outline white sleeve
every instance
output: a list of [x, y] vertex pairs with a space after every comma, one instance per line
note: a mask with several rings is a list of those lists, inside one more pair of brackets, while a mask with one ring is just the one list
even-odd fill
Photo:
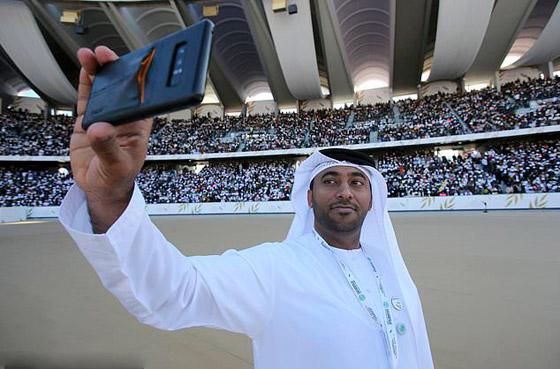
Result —
[[241, 251], [229, 250], [222, 255], [210, 256], [186, 257], [170, 244], [150, 220], [145, 210], [145, 203], [139, 188], [135, 187], [133, 195], [127, 209], [105, 234], [93, 234], [84, 192], [75, 184], [67, 194], [60, 209], [60, 220], [98, 275], [103, 285], [120, 300], [124, 307], [141, 322], [161, 329], [172, 330], [195, 326], [209, 326], [246, 334], [252, 337], [258, 334], [266, 325], [272, 314], [275, 292], [275, 268], [273, 255], [278, 247], [274, 244], [264, 244]]

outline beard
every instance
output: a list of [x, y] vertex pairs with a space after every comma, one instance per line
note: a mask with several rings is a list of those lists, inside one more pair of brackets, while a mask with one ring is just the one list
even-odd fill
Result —
[[313, 209], [315, 221], [325, 228], [337, 232], [353, 232], [361, 228], [367, 213], [362, 212], [359, 207], [355, 206], [355, 211], [344, 215], [334, 213], [330, 208], [322, 209], [314, 204]]

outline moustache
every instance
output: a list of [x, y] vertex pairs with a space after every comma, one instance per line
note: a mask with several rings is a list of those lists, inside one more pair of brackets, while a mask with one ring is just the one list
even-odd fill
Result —
[[338, 207], [349, 207], [355, 210], [358, 208], [357, 204], [347, 201], [339, 201], [341, 202], [337, 202], [330, 205], [330, 209], [332, 209]]

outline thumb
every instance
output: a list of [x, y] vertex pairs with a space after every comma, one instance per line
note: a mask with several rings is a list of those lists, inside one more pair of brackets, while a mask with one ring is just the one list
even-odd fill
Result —
[[114, 165], [122, 160], [122, 153], [117, 140], [115, 127], [109, 123], [101, 122], [100, 123], [96, 123], [90, 126], [87, 131], [87, 137], [92, 148], [99, 158], [101, 163], [105, 165]]

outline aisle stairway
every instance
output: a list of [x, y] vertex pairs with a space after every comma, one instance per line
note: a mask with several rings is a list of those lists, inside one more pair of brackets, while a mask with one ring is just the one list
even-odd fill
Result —
[[473, 133], [472, 129], [470, 127], [459, 115], [445, 99], [443, 99], [443, 105], [444, 105], [448, 108], [449, 108], [454, 117], [459, 121], [467, 133]]

